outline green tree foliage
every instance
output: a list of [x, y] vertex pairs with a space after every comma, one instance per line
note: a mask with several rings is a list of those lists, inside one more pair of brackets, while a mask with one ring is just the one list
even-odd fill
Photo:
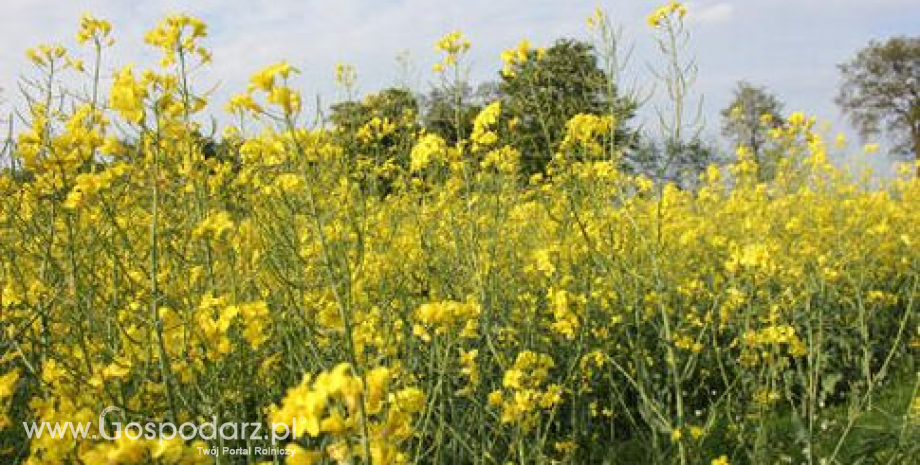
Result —
[[345, 101], [332, 106], [329, 119], [339, 133], [347, 136], [356, 137], [359, 130], [374, 118], [385, 119], [391, 122], [409, 121], [417, 124], [419, 105], [417, 99], [409, 90], [401, 88], [389, 88], [376, 93], [368, 95], [363, 101]]
[[419, 128], [418, 116], [419, 110], [418, 100], [409, 90], [401, 88], [389, 88], [367, 96], [361, 101], [345, 101], [332, 106], [329, 119], [348, 148], [356, 153], [363, 153], [381, 150], [395, 156], [400, 151], [405, 151], [406, 147], [411, 147], [413, 132]]
[[769, 147], [770, 138], [769, 131], [783, 125], [783, 105], [776, 96], [763, 87], [755, 86], [741, 80], [733, 91], [733, 97], [731, 103], [721, 111], [722, 123], [722, 135], [728, 139], [734, 147], [742, 148], [751, 154], [758, 165], [761, 179], [766, 179], [772, 176], [775, 167], [777, 152]]
[[503, 72], [499, 88], [501, 93], [506, 114], [517, 121], [515, 145], [522, 151], [522, 167], [525, 173], [535, 173], [543, 170], [564, 137], [566, 122], [576, 114], [587, 113], [613, 116], [616, 123], [613, 144], [626, 144], [631, 138], [625, 123], [633, 117], [636, 107], [635, 102], [618, 96], [607, 76], [600, 68], [592, 46], [585, 42], [569, 39], [561, 39], [544, 51], [534, 50], [527, 51], [527, 59], [517, 61], [510, 66], [509, 72]]
[[760, 155], [769, 139], [768, 131], [782, 125], [782, 119], [783, 105], [776, 96], [767, 91], [764, 87], [755, 86], [749, 83], [742, 81], [736, 85], [731, 103], [721, 111], [722, 123], [722, 133], [735, 147], [744, 146], [751, 150], [755, 157], [760, 161]]
[[673, 139], [663, 142], [657, 142], [649, 140], [641, 140], [631, 152], [627, 167], [632, 171], [642, 173], [659, 182], [672, 182], [684, 188], [693, 188], [698, 185], [699, 176], [710, 164], [722, 162], [718, 149], [714, 144], [699, 137], [695, 137], [687, 141], [677, 141]]
[[390, 182], [396, 171], [408, 167], [408, 155], [419, 127], [419, 106], [417, 98], [408, 90], [403, 88], [388, 88], [377, 93], [366, 96], [363, 101], [347, 101], [332, 106], [329, 119], [350, 160], [354, 176], [368, 188], [378, 193], [389, 192]]
[[920, 161], [920, 36], [910, 37], [894, 37], [883, 43], [873, 41], [849, 62], [839, 66], [843, 81], [836, 101], [864, 137], [876, 134], [885, 129], [895, 142], [894, 152], [905, 154], [913, 152], [915, 160]]
[[469, 84], [464, 82], [457, 85], [452, 85], [434, 88], [422, 98], [422, 106], [424, 110], [423, 123], [426, 130], [439, 135], [449, 143], [453, 144], [471, 134], [474, 119], [484, 106], [491, 101], [500, 97], [496, 83], [484, 83], [474, 88]]

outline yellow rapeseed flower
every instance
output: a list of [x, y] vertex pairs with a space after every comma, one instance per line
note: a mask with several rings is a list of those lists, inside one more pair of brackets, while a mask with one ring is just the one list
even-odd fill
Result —
[[91, 40], [97, 44], [110, 46], [114, 44], [114, 39], [110, 36], [112, 29], [111, 23], [105, 20], [98, 19], [89, 14], [85, 14], [81, 17], [80, 28], [77, 34], [77, 40], [81, 45]]
[[683, 19], [687, 15], [687, 10], [684, 4], [674, 1], [672, 1], [667, 4], [658, 8], [651, 14], [647, 18], [647, 24], [652, 27], [657, 27], [668, 18], [675, 14], [677, 15], [679, 19]]

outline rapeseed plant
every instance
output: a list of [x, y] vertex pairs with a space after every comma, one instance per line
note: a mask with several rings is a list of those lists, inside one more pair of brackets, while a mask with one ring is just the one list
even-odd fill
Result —
[[[0, 315], [4, 328], [0, 378], [0, 424], [4, 458], [29, 463], [203, 463], [217, 458], [198, 453], [219, 441], [26, 437], [21, 422], [94, 421], [105, 406], [120, 407], [119, 423], [142, 420], [255, 422], [296, 432], [280, 446], [293, 452], [286, 463], [593, 463], [625, 457], [657, 463], [739, 463], [845, 461], [856, 428], [892, 385], [908, 379], [910, 400], [895, 414], [903, 428], [885, 439], [893, 463], [916, 453], [918, 319], [920, 182], [908, 171], [871, 189], [858, 174], [831, 165], [829, 155], [847, 146], [827, 142], [807, 113], [794, 112], [768, 134], [782, 155], [768, 178], [743, 147], [733, 165], [707, 167], [690, 189], [629, 171], [610, 140], [618, 122], [612, 114], [575, 114], [545, 171], [525, 179], [518, 170], [522, 152], [500, 100], [486, 104], [455, 143], [418, 127], [414, 114], [370, 116], [356, 128], [356, 145], [369, 153], [397, 133], [410, 138], [404, 152], [380, 150], [356, 163], [336, 128], [303, 126], [301, 95], [289, 85], [297, 67], [282, 61], [255, 72], [246, 90], [226, 104], [240, 126], [226, 131], [227, 159], [208, 154], [201, 140], [207, 97], [196, 93], [189, 72], [209, 62], [206, 25], [186, 15], [167, 18], [145, 37], [163, 56], [157, 70], [119, 69], [108, 83], [95, 70], [114, 40], [109, 22], [85, 16], [77, 40], [93, 47], [91, 99], [59, 108], [35, 98], [11, 153], [17, 168], [0, 174]], [[78, 67], [66, 48], [48, 46], [30, 51], [31, 61], [53, 86], [58, 66]], [[676, 41], [686, 9], [673, 1], [647, 18], [655, 30]], [[444, 57], [437, 69], [458, 71], [470, 41], [453, 31], [436, 44]], [[526, 41], [502, 57], [507, 64], [540, 57]], [[267, 440], [231, 439], [219, 444], [247, 448], [269, 445]], [[342, 86], [354, 86], [355, 71], [343, 65], [336, 72]], [[792, 439], [779, 439], [778, 421], [792, 423]], [[387, 179], [387, 189], [370, 189], [368, 179]], [[670, 123], [673, 134], [688, 126], [679, 117]], [[591, 27], [607, 21], [598, 13]]]

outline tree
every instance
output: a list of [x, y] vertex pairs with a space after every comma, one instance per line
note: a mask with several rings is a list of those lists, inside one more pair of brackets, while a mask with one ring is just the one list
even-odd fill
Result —
[[422, 105], [424, 109], [423, 124], [427, 130], [440, 136], [450, 144], [456, 143], [460, 134], [466, 137], [470, 135], [475, 117], [483, 107], [491, 101], [498, 98], [498, 91], [494, 83], [489, 82], [478, 85], [475, 89], [467, 83], [463, 82], [458, 85], [434, 88], [422, 98]]
[[508, 116], [517, 120], [516, 142], [523, 155], [522, 166], [525, 173], [541, 172], [554, 154], [565, 133], [566, 123], [575, 115], [581, 113], [613, 116], [616, 123], [614, 143], [625, 143], [630, 138], [624, 123], [633, 117], [636, 107], [635, 102], [618, 96], [608, 77], [599, 67], [592, 46], [585, 42], [569, 39], [560, 39], [552, 46], [544, 50], [523, 50], [526, 59], [514, 61], [501, 75], [502, 80], [499, 87]]
[[843, 81], [836, 101], [864, 137], [877, 134], [884, 128], [893, 139], [895, 153], [909, 154], [912, 150], [915, 161], [920, 162], [920, 36], [914, 37], [894, 37], [883, 43], [873, 41], [851, 61], [839, 66]]
[[[390, 157], [395, 157], [405, 151], [411, 144], [412, 135], [418, 128], [418, 114], [419, 106], [416, 97], [408, 90], [401, 88], [387, 88], [376, 93], [368, 95], [361, 101], [345, 101], [332, 106], [329, 120], [333, 125], [341, 143], [348, 148], [352, 155], [373, 151], [381, 152]], [[373, 120], [377, 120], [377, 130], [382, 126], [389, 128], [382, 134], [373, 134], [381, 137], [368, 137], [368, 125], [374, 125]]]
[[672, 139], [664, 141], [656, 141], [649, 139], [642, 139], [638, 141], [628, 161], [628, 169], [635, 172], [645, 174], [655, 181], [660, 183], [671, 182], [683, 188], [693, 189], [699, 184], [699, 173], [703, 173], [710, 164], [724, 162], [719, 156], [719, 151], [715, 143], [697, 137], [686, 141], [680, 141]]
[[401, 88], [388, 88], [369, 95], [362, 101], [347, 101], [336, 104], [331, 107], [330, 121], [339, 131], [356, 131], [375, 117], [395, 122], [403, 120], [409, 117], [413, 120], [417, 115], [419, 107], [416, 97], [408, 90]]
[[783, 105], [777, 98], [763, 87], [755, 86], [741, 80], [733, 92], [733, 98], [729, 106], [721, 111], [722, 123], [722, 134], [731, 141], [734, 146], [739, 147], [743, 146], [750, 150], [758, 164], [762, 164], [764, 148], [769, 139], [768, 130], [781, 126], [783, 121], [782, 115]]
[[394, 175], [398, 169], [407, 169], [409, 162], [408, 155], [419, 127], [418, 113], [419, 107], [417, 98], [408, 89], [393, 87], [366, 96], [362, 101], [346, 101], [331, 106], [329, 120], [334, 127], [334, 133], [343, 148], [352, 172], [352, 176], [371, 192], [384, 195], [390, 192]]

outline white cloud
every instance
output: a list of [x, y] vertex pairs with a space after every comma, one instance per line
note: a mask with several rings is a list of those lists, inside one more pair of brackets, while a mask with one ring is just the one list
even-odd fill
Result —
[[725, 23], [732, 19], [735, 13], [735, 6], [727, 2], [716, 3], [716, 4], [701, 6], [698, 11], [694, 12], [690, 17], [701, 23]]

